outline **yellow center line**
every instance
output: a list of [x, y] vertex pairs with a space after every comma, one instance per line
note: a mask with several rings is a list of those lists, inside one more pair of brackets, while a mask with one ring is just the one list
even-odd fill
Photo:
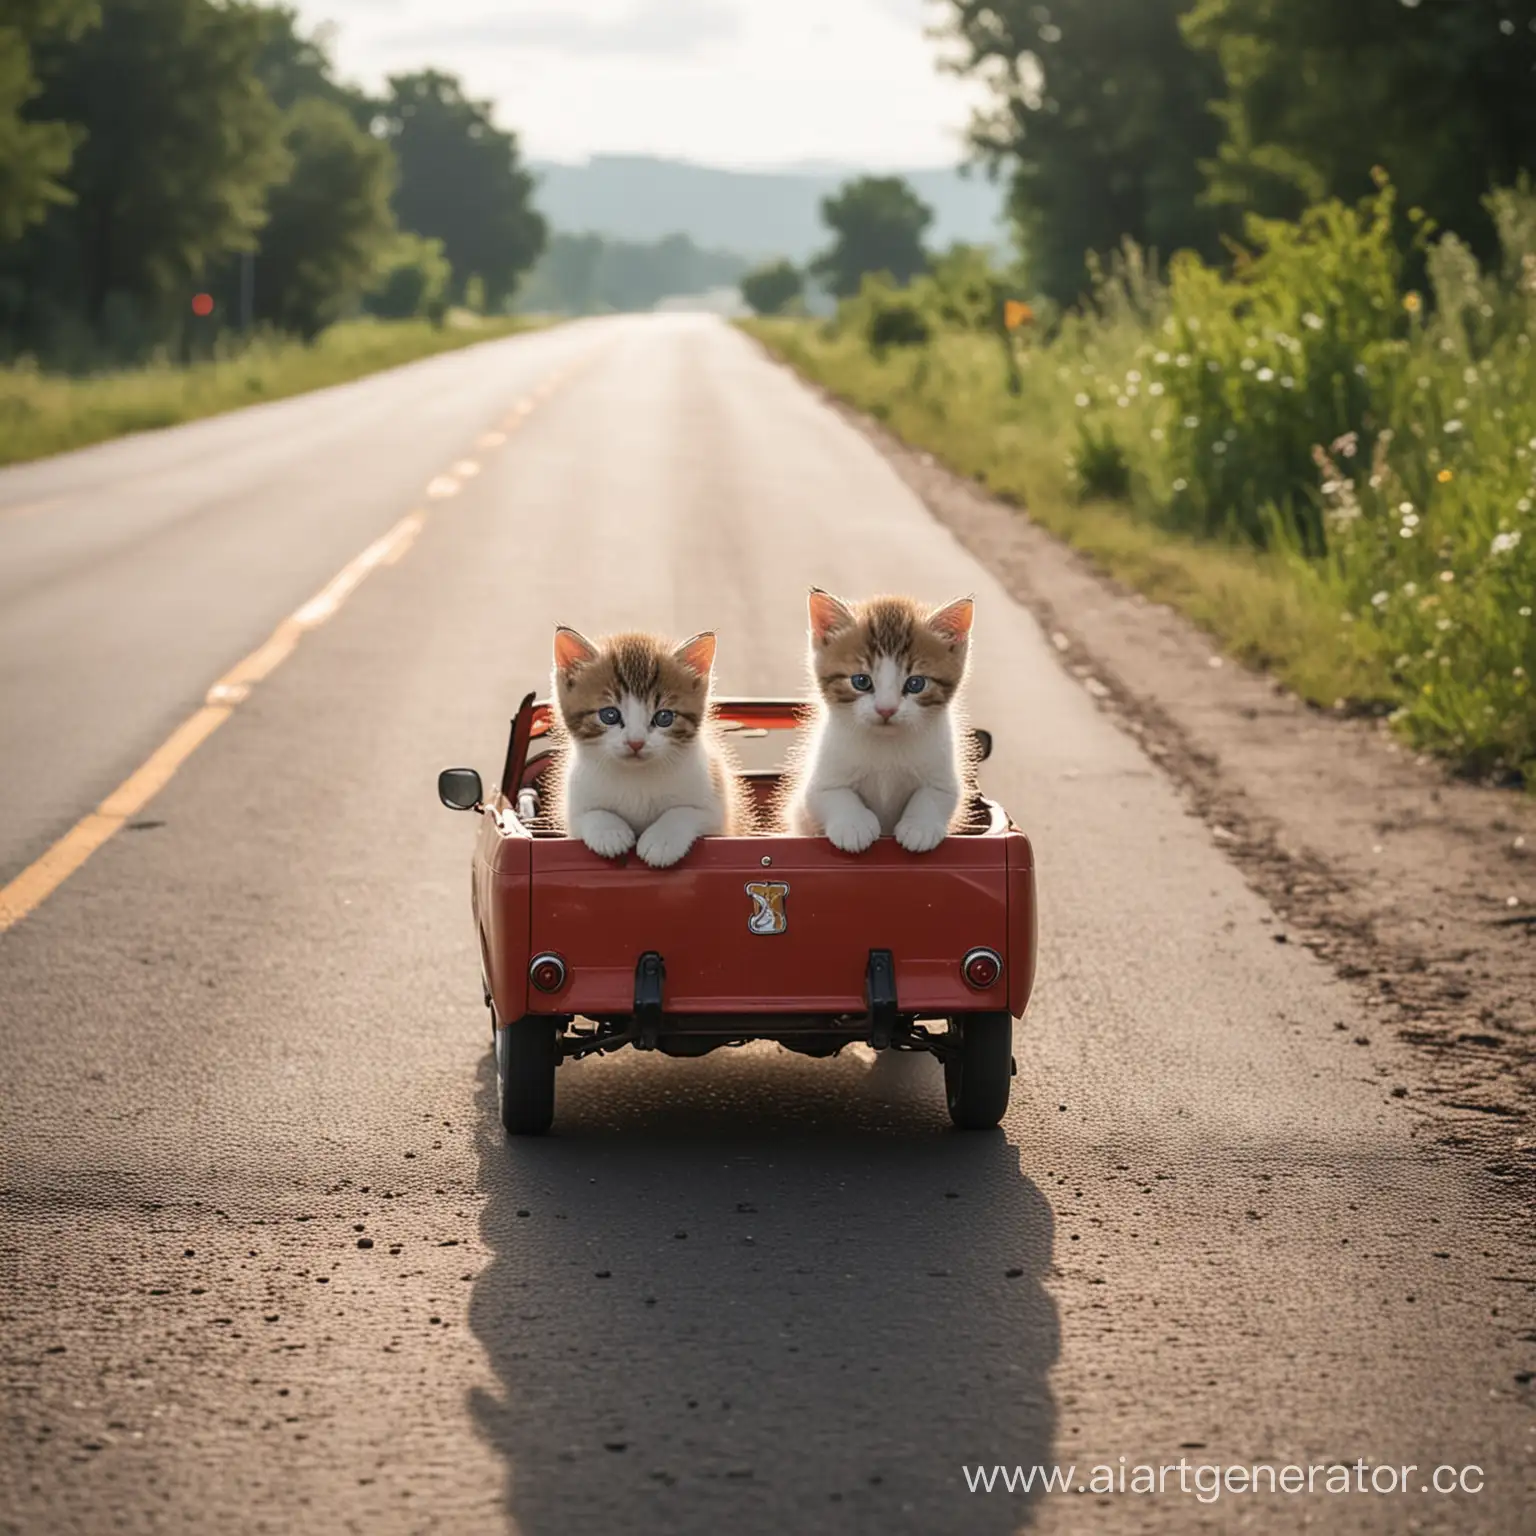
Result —
[[[306, 603], [280, 622], [269, 637], [209, 687], [203, 704], [182, 722], [135, 772], [0, 891], [0, 935], [9, 930], [40, 905], [168, 784], [183, 763], [226, 721], [255, 685], [270, 676], [295, 650], [305, 633], [330, 620], [374, 568], [395, 564], [407, 553], [426, 524], [426, 512], [417, 508], [359, 554]], [[444, 474], [430, 483], [427, 494], [437, 500], [457, 493], [461, 481]], [[585, 358], [581, 366], [565, 370], [539, 386], [539, 398], [545, 398], [591, 361]], [[516, 404], [508, 425], [518, 425], [535, 407], [525, 398]], [[466, 477], [479, 472], [479, 464], [463, 459], [453, 466], [456, 473]]]

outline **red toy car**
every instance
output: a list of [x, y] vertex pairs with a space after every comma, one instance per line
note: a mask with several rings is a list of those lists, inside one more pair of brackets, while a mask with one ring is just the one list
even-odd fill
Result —
[[[961, 1128], [993, 1128], [1006, 1112], [1013, 1071], [1012, 1020], [1025, 1012], [1035, 973], [1037, 928], [1031, 843], [998, 805], [976, 793], [963, 828], [931, 852], [914, 856], [886, 836], [860, 856], [841, 852], [824, 839], [769, 835], [703, 838], [676, 867], [656, 871], [632, 855], [606, 860], [551, 824], [546, 803], [553, 708], [529, 694], [514, 720], [500, 790], [488, 803], [473, 769], [448, 769], [438, 779], [443, 804], [483, 815], [473, 860], [472, 899], [496, 1054], [501, 1121], [509, 1134], [543, 1134], [553, 1122], [556, 1068], [565, 1059], [629, 1046], [687, 1056], [763, 1038], [812, 1056], [830, 1056], [850, 1043], [930, 1052], [943, 1062], [950, 1117]], [[714, 711], [743, 763], [766, 757], [771, 765], [745, 768], [742, 775], [765, 806], [778, 788], [785, 747], [804, 716], [796, 702], [726, 699]], [[976, 732], [983, 758], [991, 737]]]

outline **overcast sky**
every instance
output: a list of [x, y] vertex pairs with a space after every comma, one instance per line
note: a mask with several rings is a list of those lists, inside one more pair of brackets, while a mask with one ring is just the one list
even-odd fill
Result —
[[924, 35], [924, 26], [944, 16], [943, 0], [295, 0], [305, 24], [336, 23], [333, 51], [343, 75], [376, 87], [387, 73], [434, 64], [460, 74], [474, 94], [495, 100], [500, 124], [517, 131], [530, 158], [580, 161], [595, 152], [655, 153], [729, 166], [771, 166], [814, 159], [877, 168], [956, 164], [975, 88], [936, 71], [939, 45]]

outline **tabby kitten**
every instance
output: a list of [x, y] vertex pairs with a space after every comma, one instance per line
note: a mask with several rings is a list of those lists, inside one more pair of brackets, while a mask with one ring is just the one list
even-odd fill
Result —
[[567, 743], [561, 769], [560, 802], [563, 826], [599, 855], [615, 859], [633, 848], [647, 864], [660, 868], [676, 864], [700, 836], [735, 832], [741, 819], [737, 776], [708, 719], [708, 693], [717, 640], [712, 632], [704, 632], [677, 646], [647, 634], [623, 634], [593, 643], [571, 628], [559, 627], [554, 642], [554, 692]]
[[917, 854], [938, 847], [956, 817], [966, 776], [955, 699], [965, 676], [974, 605], [968, 597], [931, 611], [911, 599], [886, 596], [850, 605], [817, 588], [809, 596], [810, 668], [819, 695], [817, 717], [786, 808], [788, 824], [795, 835], [824, 835], [838, 848], [854, 854], [866, 850], [882, 834], [893, 833], [902, 847]]

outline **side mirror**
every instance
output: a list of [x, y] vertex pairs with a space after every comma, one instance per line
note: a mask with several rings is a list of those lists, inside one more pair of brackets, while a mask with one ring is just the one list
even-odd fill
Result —
[[476, 770], [464, 768], [452, 768], [441, 771], [438, 780], [438, 792], [441, 803], [447, 808], [460, 811], [476, 811], [483, 808], [483, 788], [481, 778]]
[[985, 761], [989, 759], [993, 750], [993, 738], [991, 732], [981, 729], [973, 729], [971, 733], [976, 749], [978, 761]]

